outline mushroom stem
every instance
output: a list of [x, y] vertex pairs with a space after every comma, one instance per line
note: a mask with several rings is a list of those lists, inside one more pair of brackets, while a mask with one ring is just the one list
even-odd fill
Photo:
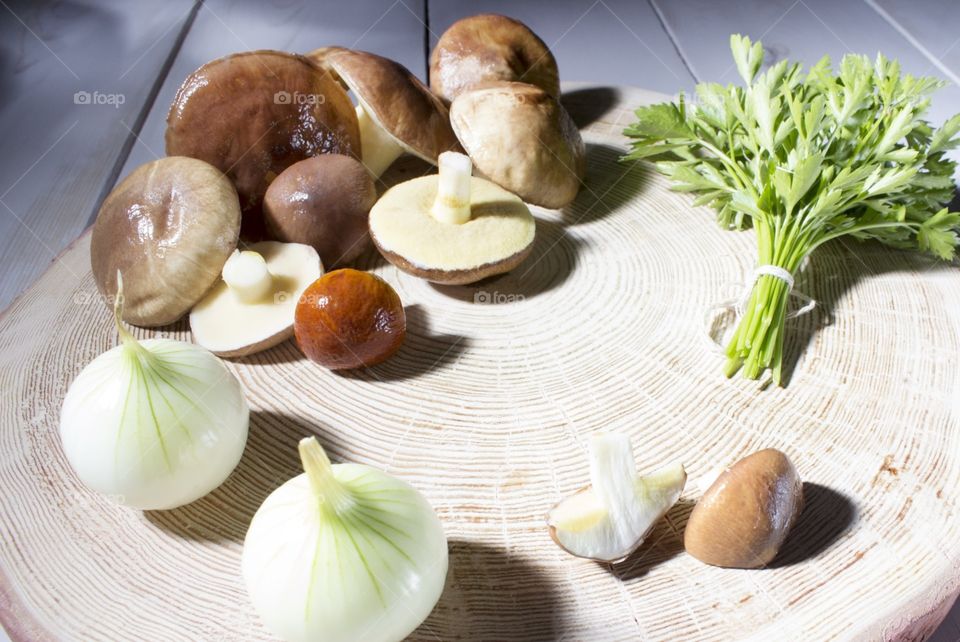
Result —
[[403, 147], [370, 116], [362, 104], [358, 104], [356, 110], [359, 126], [361, 145], [361, 161], [371, 175], [375, 179], [379, 178], [383, 173], [404, 151]]
[[262, 256], [256, 252], [235, 250], [225, 263], [222, 272], [223, 280], [242, 302], [249, 303], [259, 302], [272, 288], [272, 277]]
[[472, 163], [468, 156], [455, 152], [443, 152], [438, 158], [439, 172], [437, 194], [430, 213], [439, 221], [455, 224], [463, 224], [471, 219], [471, 208], [470, 204]]

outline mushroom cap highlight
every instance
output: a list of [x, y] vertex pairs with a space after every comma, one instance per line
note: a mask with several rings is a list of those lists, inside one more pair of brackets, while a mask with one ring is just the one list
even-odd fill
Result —
[[121, 271], [124, 284], [123, 320], [138, 326], [160, 326], [172, 323], [188, 312], [218, 278], [225, 262], [237, 246], [241, 221], [241, 213], [236, 191], [228, 178], [217, 168], [203, 161], [192, 158], [174, 156], [163, 158], [141, 165], [115, 187], [102, 204], [93, 228], [91, 243], [91, 267], [99, 291], [105, 297], [114, 297], [117, 291], [116, 274]]
[[190, 75], [178, 91], [167, 116], [166, 149], [167, 155], [184, 155], [204, 160], [224, 171], [235, 184], [243, 211], [258, 214], [264, 194], [271, 181], [292, 163], [323, 153], [360, 154], [359, 127], [355, 111], [346, 93], [328, 72], [304, 57], [276, 51], [261, 50], [230, 55], [205, 64]]
[[444, 284], [466, 284], [515, 269], [532, 251], [535, 234], [535, 220], [526, 205], [515, 195], [482, 178], [471, 177], [471, 220], [461, 224], [440, 222], [430, 213], [438, 190], [438, 175], [428, 175], [396, 185], [383, 195], [370, 212], [370, 233], [373, 241], [385, 258], [404, 271], [432, 282]]
[[520, 81], [538, 86], [551, 96], [560, 97], [559, 75], [556, 60], [545, 43], [522, 22], [497, 14], [480, 14], [457, 21], [442, 34], [430, 57], [430, 85], [432, 90], [448, 102], [478, 83], [489, 81]]
[[585, 172], [585, 147], [580, 133], [572, 119], [560, 103], [540, 88], [530, 84], [514, 82], [492, 82], [479, 85], [460, 95], [453, 101], [450, 110], [451, 123], [458, 138], [479, 171], [487, 178], [518, 195], [526, 202], [549, 208], [560, 208], [570, 203], [576, 196]]

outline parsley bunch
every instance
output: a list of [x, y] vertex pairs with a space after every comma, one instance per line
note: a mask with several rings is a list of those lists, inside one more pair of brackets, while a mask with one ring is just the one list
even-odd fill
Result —
[[[795, 274], [805, 257], [823, 243], [845, 235], [876, 240], [895, 247], [929, 252], [947, 261], [954, 257], [960, 229], [960, 214], [943, 207], [954, 197], [954, 164], [944, 153], [959, 145], [960, 113], [935, 130], [923, 119], [933, 91], [943, 85], [938, 79], [901, 74], [899, 63], [879, 55], [873, 64], [866, 56], [846, 55], [835, 73], [827, 56], [804, 73], [800, 65], [782, 61], [759, 74], [763, 56], [762, 44], [736, 34], [730, 39], [734, 60], [746, 87], [705, 83], [697, 85], [695, 105], [683, 100], [640, 108], [625, 134], [634, 140], [631, 153], [623, 158], [656, 160], [656, 169], [672, 179], [674, 190], [696, 194], [696, 205], [710, 205], [717, 211], [720, 224], [733, 230], [753, 225], [757, 237], [758, 265], [774, 265]], [[758, 278], [727, 350], [726, 376], [740, 371], [753, 380], [771, 368], [774, 382], [781, 383], [784, 328], [790, 289], [783, 279], [764, 274]]]

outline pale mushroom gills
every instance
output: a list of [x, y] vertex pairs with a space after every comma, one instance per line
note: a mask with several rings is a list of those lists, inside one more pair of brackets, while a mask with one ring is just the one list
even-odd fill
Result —
[[190, 315], [191, 330], [197, 343], [220, 356], [244, 356], [275, 346], [293, 335], [294, 312], [299, 298], [305, 289], [323, 273], [323, 266], [315, 249], [308, 245], [267, 241], [255, 244], [243, 251], [236, 251], [225, 263], [221, 279], [194, 308]]
[[390, 261], [405, 271], [433, 282], [452, 284], [471, 283], [492, 275], [507, 272], [521, 263], [531, 250], [535, 235], [535, 220], [526, 205], [515, 195], [487, 180], [471, 176], [471, 162], [465, 155], [447, 151], [439, 158], [440, 174], [420, 177], [397, 185], [386, 192], [370, 211], [370, 234], [380, 251]]

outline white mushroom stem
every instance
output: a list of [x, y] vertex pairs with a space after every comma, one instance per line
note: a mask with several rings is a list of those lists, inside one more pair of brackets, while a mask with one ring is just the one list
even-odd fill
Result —
[[229, 288], [243, 303], [254, 303], [260, 301], [272, 288], [272, 277], [262, 256], [258, 252], [236, 250], [225, 263], [222, 272], [222, 278]]
[[445, 152], [440, 155], [438, 160], [439, 170], [437, 194], [430, 213], [439, 221], [454, 224], [463, 224], [471, 219], [471, 208], [470, 204], [471, 188], [472, 162], [468, 156], [455, 152]]
[[374, 179], [379, 178], [383, 173], [404, 151], [403, 147], [370, 116], [360, 103], [356, 108], [360, 133], [362, 162]]

